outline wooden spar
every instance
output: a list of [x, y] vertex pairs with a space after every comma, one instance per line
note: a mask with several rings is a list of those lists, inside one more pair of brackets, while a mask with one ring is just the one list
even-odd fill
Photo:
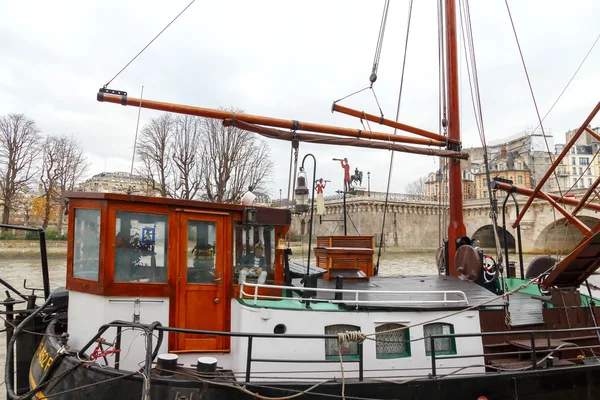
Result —
[[144, 99], [143, 102], [139, 99], [130, 97], [99, 92], [97, 96], [98, 101], [138, 107], [216, 119], [233, 119], [249, 123], [293, 130], [300, 130], [347, 137], [352, 137], [364, 139], [372, 139], [397, 143], [407, 143], [432, 146], [446, 146], [445, 142], [433, 139], [417, 138], [402, 136], [379, 132], [373, 132], [356, 129], [347, 128], [288, 120], [238, 113], [234, 113], [230, 111], [205, 108], [148, 100]]
[[[513, 192], [522, 195], [526, 196], [530, 196], [534, 195], [534, 189], [527, 188], [515, 186], [502, 182], [494, 181], [493, 184], [495, 188], [509, 192]], [[575, 199], [563, 197], [554, 194], [548, 193], [543, 193], [547, 196], [558, 203], [561, 203], [567, 205], [577, 206], [579, 203], [579, 201]], [[600, 204], [591, 203], [587, 203], [580, 208], [584, 208], [596, 211], [600, 211]], [[535, 197], [537, 198], [546, 198], [541, 194], [539, 190]]]
[[585, 129], [586, 132], [588, 133], [597, 140], [600, 141], [600, 135], [593, 130], [586, 126]]
[[553, 199], [546, 193], [542, 191], [537, 192], [540, 196], [540, 197], [546, 200], [567, 219], [571, 223], [578, 229], [587, 237], [593, 236], [591, 230], [582, 222], [579, 219], [572, 215], [562, 207]]
[[513, 224], [513, 229], [519, 224], [525, 213], [533, 201], [533, 200], [551, 175], [562, 160], [576, 142], [585, 129], [591, 122], [600, 109], [600, 101], [591, 112], [591, 113], [582, 125], [573, 136], [571, 139], [557, 158], [533, 191], [520, 213]]
[[581, 209], [593, 192], [595, 192], [595, 188], [600, 184], [600, 177], [598, 177], [592, 185], [588, 189], [582, 198], [579, 202], [575, 207], [571, 214], [571, 215], [575, 216], [580, 209], [581, 211]]
[[334, 145], [349, 146], [389, 150], [414, 154], [463, 159], [468, 159], [468, 154], [450, 150], [426, 148], [415, 147], [394, 143], [356, 139], [352, 138], [342, 138], [323, 135], [300, 133], [294, 133], [247, 123], [239, 120], [226, 119], [222, 122], [224, 126], [235, 126], [241, 129], [259, 134], [266, 137], [282, 140], [290, 141], [297, 137], [298, 141], [329, 145]]
[[[444, 142], [448, 140], [445, 136], [408, 125], [392, 120], [383, 118], [383, 117], [370, 114], [333, 103], [332, 108], [332, 112], [336, 111], [341, 113], [387, 126], [428, 138]], [[453, 140], [452, 143], [459, 143]]]
[[[448, 107], [448, 138], [450, 150], [460, 150], [461, 137], [460, 132], [459, 97], [458, 64], [456, 11], [456, 0], [446, 0], [445, 6], [446, 28], [446, 63]], [[448, 237], [448, 271], [451, 276], [457, 276], [454, 260], [457, 249], [457, 240], [466, 235], [466, 228], [463, 221], [462, 186], [462, 174], [460, 160], [450, 160], [448, 173], [449, 187], [449, 214]]]

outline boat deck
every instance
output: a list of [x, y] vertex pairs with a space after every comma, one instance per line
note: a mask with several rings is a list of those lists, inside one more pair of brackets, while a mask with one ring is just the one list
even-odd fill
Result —
[[[343, 286], [344, 293], [337, 293], [343, 298], [338, 301], [340, 306], [345, 307], [368, 309], [426, 309], [433, 310], [462, 309], [488, 301], [495, 297], [493, 293], [474, 283], [453, 277], [436, 275], [438, 276], [399, 276], [373, 277], [368, 281], [344, 281]], [[331, 291], [314, 291], [312, 298], [331, 301], [335, 301], [335, 293]], [[335, 289], [335, 281], [318, 279], [317, 284], [317, 289]], [[496, 299], [486, 304], [485, 307], [502, 305], [501, 299]], [[294, 279], [293, 285], [299, 288], [305, 285], [298, 279]], [[456, 292], [462, 292], [468, 301], [463, 301], [464, 297]]]

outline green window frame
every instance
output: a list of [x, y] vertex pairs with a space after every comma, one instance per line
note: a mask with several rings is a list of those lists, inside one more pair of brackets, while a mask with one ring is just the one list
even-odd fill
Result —
[[[342, 355], [342, 360], [346, 361], [359, 359], [359, 352], [358, 343], [354, 342], [347, 342], [342, 345], [341, 351]], [[360, 331], [360, 327], [346, 324], [337, 324], [325, 326], [324, 330], [326, 335], [336, 335], [348, 331]], [[337, 339], [325, 339], [325, 360], [339, 360], [339, 355], [338, 351], [339, 347]]]
[[396, 323], [386, 323], [376, 327], [376, 359], [388, 359], [405, 358], [411, 356], [410, 335], [409, 329], [398, 330], [406, 326]]
[[[454, 334], [454, 327], [452, 324], [444, 323], [431, 323], [433, 324], [428, 324], [423, 327], [424, 332], [426, 356], [431, 356], [431, 341], [429, 338], [433, 335], [450, 334]], [[434, 343], [436, 355], [457, 355], [455, 337], [450, 337], [448, 338], [437, 338]]]

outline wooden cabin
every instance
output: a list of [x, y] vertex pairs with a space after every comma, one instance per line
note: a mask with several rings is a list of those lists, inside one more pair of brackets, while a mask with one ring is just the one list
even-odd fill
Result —
[[[275, 248], [278, 240], [285, 237], [291, 222], [291, 214], [289, 210], [128, 195], [84, 192], [67, 192], [69, 225], [67, 267], [67, 287], [70, 291], [69, 322], [72, 338], [89, 338], [101, 324], [117, 319], [146, 323], [158, 320], [165, 324], [185, 328], [218, 331], [230, 331], [231, 299], [238, 294], [240, 272], [247, 257], [255, 252], [256, 245], [260, 243], [264, 252], [259, 265], [267, 272], [266, 282], [283, 286], [284, 250]], [[168, 352], [228, 352], [230, 346], [228, 338], [171, 334], [168, 343]], [[282, 291], [261, 288], [260, 294], [270, 294], [269, 290], [280, 296]], [[250, 273], [246, 280], [258, 279]]]

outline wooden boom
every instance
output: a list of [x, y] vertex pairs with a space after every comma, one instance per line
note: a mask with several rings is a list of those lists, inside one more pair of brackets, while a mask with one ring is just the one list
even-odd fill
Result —
[[371, 139], [395, 143], [407, 143], [421, 145], [444, 147], [446, 143], [439, 140], [419, 137], [412, 137], [376, 132], [311, 123], [238, 113], [228, 111], [205, 108], [134, 98], [124, 95], [119, 95], [100, 92], [96, 95], [98, 101], [145, 108], [222, 120], [229, 119], [250, 123], [293, 130], [299, 130], [348, 137], [364, 139]]
[[[256, 133], [266, 137], [289, 141], [295, 138], [302, 142], [332, 145], [360, 147], [395, 151], [416, 154], [461, 159], [467, 159], [469, 154], [456, 151], [440, 149], [415, 147], [397, 143], [393, 143], [370, 140], [365, 140], [350, 138], [341, 138], [324, 135], [320, 135], [303, 133], [294, 133], [247, 123], [239, 120], [225, 119], [223, 122], [224, 126], [235, 126], [241, 129]], [[332, 159], [338, 161], [341, 159]]]

